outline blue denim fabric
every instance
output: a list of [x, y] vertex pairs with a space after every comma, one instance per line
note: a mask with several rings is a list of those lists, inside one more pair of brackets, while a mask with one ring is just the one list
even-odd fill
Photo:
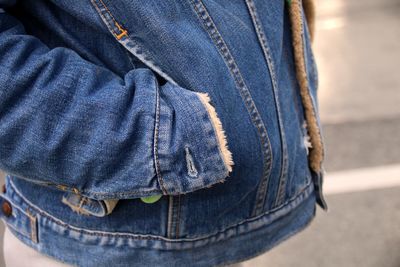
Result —
[[[287, 1], [242, 0], [134, 1], [119, 0], [63, 1], [0, 1], [0, 168], [6, 172], [6, 191], [0, 194], [0, 205], [8, 201], [12, 208], [12, 217], [0, 213], [1, 218], [18, 238], [31, 247], [60, 261], [79, 266], [218, 266], [248, 259], [268, 250], [305, 227], [315, 215], [315, 203], [326, 209], [322, 191], [323, 171], [313, 171], [309, 165], [306, 121], [296, 73]], [[319, 128], [317, 93], [317, 73], [306, 23], [303, 23], [304, 52], [309, 90]], [[163, 195], [153, 204], [141, 202], [140, 197]], [[216, 123], [209, 105], [214, 108], [220, 124]], [[210, 103], [204, 103], [203, 94], [208, 94]], [[226, 138], [227, 147], [220, 139], [223, 133]], [[232, 155], [232, 162], [225, 156]]]

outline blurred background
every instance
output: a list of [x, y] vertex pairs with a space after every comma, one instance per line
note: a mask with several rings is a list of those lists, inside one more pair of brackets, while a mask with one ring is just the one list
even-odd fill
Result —
[[400, 0], [316, 0], [317, 15], [315, 40], [313, 46], [319, 72], [319, 106], [326, 146], [325, 166], [327, 171], [324, 188], [329, 208], [328, 214], [318, 208], [316, 218], [305, 230], [279, 245], [267, 253], [245, 262], [244, 267], [329, 267], [334, 266], [353, 267], [400, 267], [400, 67]]
[[[325, 166], [327, 173], [325, 178], [324, 189], [329, 207], [328, 214], [318, 208], [316, 218], [305, 230], [279, 245], [267, 253], [243, 263], [245, 267], [306, 267], [356, 266], [371, 267], [400, 267], [400, 72], [398, 68], [400, 61], [400, 0], [316, 0], [317, 21], [315, 38], [313, 46], [319, 72], [319, 103], [326, 148]], [[0, 222], [0, 244], [2, 244], [4, 225]], [[0, 266], [4, 266], [3, 255], [0, 254]], [[0, 182], [3, 183], [4, 175], [0, 173]]]

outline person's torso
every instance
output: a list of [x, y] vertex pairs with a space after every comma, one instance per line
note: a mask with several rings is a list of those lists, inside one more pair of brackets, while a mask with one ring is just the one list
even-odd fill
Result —
[[[279, 210], [308, 190], [315, 179], [308, 162], [308, 139], [305, 123], [304, 109], [296, 76], [289, 15], [285, 1], [250, 0], [246, 1], [215, 0], [159, 0], [115, 1], [103, 0], [81, 1], [43, 1], [24, 1], [12, 10], [25, 25], [27, 32], [38, 37], [50, 47], [61, 46], [71, 48], [87, 60], [105, 67], [122, 76], [132, 69], [143, 67], [153, 70], [161, 83], [171, 81], [189, 90], [208, 92], [223, 125], [235, 164], [232, 172], [224, 183], [177, 196], [164, 196], [154, 204], [147, 204], [137, 199], [121, 199], [111, 214], [101, 217], [80, 215], [74, 212], [60, 200], [65, 192], [38, 185], [19, 179], [12, 180], [24, 196], [38, 207], [66, 224], [95, 231], [114, 231], [167, 238], [191, 240], [206, 237], [252, 220], [262, 215]], [[316, 104], [317, 76], [309, 41], [306, 37], [307, 72], [310, 83], [310, 94]]]

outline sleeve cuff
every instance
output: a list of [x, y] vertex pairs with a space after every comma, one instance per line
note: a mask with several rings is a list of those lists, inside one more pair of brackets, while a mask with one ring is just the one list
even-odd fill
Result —
[[227, 139], [221, 122], [214, 107], [210, 103], [210, 98], [207, 93], [191, 91], [169, 82], [160, 87], [157, 109], [154, 146], [156, 173], [163, 194], [173, 195], [191, 192], [202, 188], [209, 187], [214, 184], [224, 182], [233, 168], [234, 162], [227, 143]]

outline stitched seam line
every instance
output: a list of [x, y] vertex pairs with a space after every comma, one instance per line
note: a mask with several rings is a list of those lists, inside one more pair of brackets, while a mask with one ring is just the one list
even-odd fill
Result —
[[118, 34], [114, 31], [112, 27], [111, 28], [116, 38], [119, 40], [121, 39], [123, 35], [129, 36], [128, 35], [128, 33], [126, 29], [122, 28], [118, 22], [117, 22], [112, 14], [108, 8], [104, 3], [103, 0], [99, 0], [107, 12], [110, 16], [112, 20], [113, 20], [115, 24], [121, 32]]
[[170, 195], [169, 198], [168, 216], [167, 227], [167, 237], [171, 239], [172, 237], [172, 227], [173, 213], [174, 209], [173, 208], [174, 200], [174, 196]]
[[[13, 209], [16, 208], [19, 212], [28, 217], [30, 217], [29, 214], [25, 213], [27, 212], [25, 211], [17, 205], [9, 198], [5, 195], [1, 195], [1, 197], [9, 202], [13, 208]], [[31, 234], [24, 231], [25, 230], [15, 228], [12, 224], [13, 223], [9, 222], [6, 218], [1, 217], [1, 218], [4, 222], [6, 224], [12, 228], [16, 231], [20, 233], [26, 237], [29, 238], [31, 237]], [[15, 218], [14, 220], [16, 220], [16, 216]], [[13, 215], [15, 216], [17, 215]], [[32, 232], [32, 229], [31, 230]]]
[[[253, 24], [253, 25], [256, 30], [257, 36], [263, 52], [265, 60], [266, 60], [271, 78], [278, 118], [280, 134], [282, 153], [281, 166], [279, 182], [278, 188], [277, 195], [274, 206], [279, 205], [283, 201], [286, 185], [286, 180], [288, 164], [287, 146], [286, 141], [285, 132], [282, 123], [281, 112], [277, 93], [278, 87], [276, 80], [276, 74], [274, 65], [271, 57], [271, 53], [262, 26], [258, 17], [257, 11], [253, 1], [251, 0], [246, 0], [246, 4], [248, 8]], [[265, 199], [267, 194], [267, 190], [263, 188], [264, 189], [260, 190], [261, 194], [259, 198]], [[262, 212], [263, 205], [257, 211], [256, 207], [253, 211], [254, 215], [258, 213]]]
[[[89, 193], [91, 198], [96, 198], [96, 196], [99, 196], [104, 198], [104, 196], [107, 196], [107, 198], [114, 198], [112, 199], [119, 198], [128, 198], [135, 197], [137, 196], [132, 196], [132, 194], [143, 193], [143, 192], [148, 193], [157, 192], [155, 193], [160, 193], [160, 190], [158, 189], [151, 189], [153, 190], [139, 191], [131, 191], [120, 193], [110, 193], [112, 194], [105, 192], [94, 192], [88, 191], [88, 195]], [[196, 187], [192, 187], [192, 191], [194, 191], [198, 189], [204, 189], [204, 185], [200, 185]], [[218, 181], [213, 184], [220, 183], [221, 183], [221, 181]], [[86, 191], [80, 191], [83, 193]]]
[[177, 238], [178, 219], [179, 215], [180, 199], [179, 200], [180, 195], [174, 196], [170, 195], [170, 200], [168, 212], [168, 230], [167, 237], [172, 239]]
[[6, 221], [2, 218], [3, 221], [6, 226], [6, 227], [10, 227], [11, 228], [17, 232], [22, 235], [26, 238], [30, 239], [31, 238], [29, 233], [28, 233], [21, 229], [18, 229], [15, 227], [10, 223]]
[[22, 176], [18, 174], [18, 175], [8, 171], [6, 172], [6, 176], [15, 176], [27, 181], [43, 186], [48, 186], [46, 187], [54, 188], [60, 190], [69, 192], [73, 192], [77, 194], [81, 193], [80, 192], [77, 188], [73, 187], [70, 187], [65, 185], [59, 184], [45, 180], [39, 179], [41, 180], [35, 179], [33, 179]]
[[[119, 40], [121, 39], [116, 36], [118, 35], [105, 17], [104, 17], [101, 9], [95, 1], [96, 0], [91, 0], [92, 5], [93, 4], [97, 11], [103, 19], [107, 26], [112, 32], [115, 37]], [[155, 152], [156, 168], [157, 176], [159, 180], [160, 186], [164, 194], [169, 194], [165, 187], [161, 175], [158, 160], [157, 154], [157, 149], [155, 148]], [[106, 11], [117, 27], [121, 30], [126, 31], [126, 36], [129, 37], [128, 32], [120, 26], [120, 25], [116, 20], [108, 8], [102, 0], [99, 0]], [[133, 190], [135, 191], [121, 192], [123, 193], [112, 194], [112, 198], [116, 198], [129, 197], [130, 194], [143, 193], [143, 190]], [[156, 122], [155, 135], [158, 134], [158, 130], [159, 108], [159, 96], [158, 89], [156, 93], [157, 97], [157, 103], [156, 118]], [[88, 194], [92, 196], [101, 196], [107, 195], [110, 193], [96, 192], [82, 190], [81, 193]], [[67, 189], [71, 190], [76, 193], [79, 192], [76, 188], [71, 188], [67, 186], [63, 186], [63, 190]], [[158, 188], [157, 189], [149, 190], [145, 191], [148, 193], [159, 192]], [[47, 185], [52, 185], [52, 182], [47, 182]], [[54, 184], [58, 188], [60, 185]], [[154, 76], [154, 80], [157, 81]], [[155, 147], [157, 145], [155, 142]]]
[[[94, 236], [118, 236], [136, 239], [151, 240], [157, 240], [170, 242], [193, 241], [202, 240], [207, 239], [218, 234], [223, 233], [227, 231], [240, 225], [254, 221], [277, 211], [281, 209], [295, 201], [300, 198], [307, 198], [313, 191], [311, 187], [314, 185], [311, 182], [304, 187], [299, 193], [286, 201], [278, 207], [276, 207], [264, 213], [257, 216], [246, 219], [234, 224], [228, 226], [220, 230], [205, 236], [193, 238], [171, 239], [166, 238], [162, 236], [147, 235], [143, 235], [131, 233], [115, 232], [109, 232], [93, 230], [90, 230], [73, 226], [66, 223], [59, 219], [54, 217], [45, 211], [41, 209], [27, 199], [19, 191], [15, 186], [12, 180], [9, 180], [10, 184], [14, 193], [18, 195], [25, 203], [25, 205], [30, 205], [30, 208], [36, 210], [36, 212], [47, 218], [57, 224], [63, 227], [68, 228], [71, 230], [82, 233]], [[275, 218], [278, 219], [284, 216], [284, 215]], [[302, 202], [298, 203], [299, 206]]]
[[179, 212], [179, 208], [180, 202], [179, 196], [178, 194], [175, 198], [174, 196], [174, 200], [171, 207], [171, 223], [170, 234], [170, 238], [177, 238], [177, 232]]
[[[134, 55], [152, 70], [159, 74], [160, 76], [164, 78], [172, 84], [177, 85], [177, 83], [167, 74], [158, 67], [150, 58], [149, 53], [145, 53], [144, 49], [137, 44], [129, 35], [128, 31], [119, 24], [114, 17], [109, 9], [102, 0], [91, 0], [92, 5], [94, 6], [100, 16], [107, 27], [112, 33], [119, 43], [123, 45], [126, 49]], [[114, 27], [110, 23], [108, 18], [104, 14], [104, 13], [96, 1], [101, 1], [100, 5], [101, 4], [108, 15], [114, 23], [117, 28], [121, 31], [126, 31], [124, 35], [120, 38], [118, 38], [118, 34], [115, 31]], [[127, 38], [122, 38], [124, 36]], [[129, 41], [124, 40], [128, 39]]]
[[[273, 155], [272, 156], [271, 146], [267, 131], [264, 124], [254, 103], [250, 93], [246, 85], [245, 84], [239, 69], [224, 40], [219, 32], [201, 0], [190, 0], [194, 10], [206, 31], [207, 32], [222, 56], [233, 78], [243, 100], [254, 125], [257, 128], [259, 137], [263, 147], [262, 151], [264, 158], [264, 165], [263, 176], [260, 182], [261, 183], [259, 188], [267, 188], [272, 167]], [[264, 199], [258, 199], [255, 206], [257, 210], [264, 205]]]
[[[92, 5], [95, 7], [98, 13], [99, 14], [100, 14], [108, 29], [110, 30], [114, 37], [116, 37], [117, 34], [116, 33], [113, 26], [110, 24], [108, 20], [104, 17], [103, 12], [95, 1], [96, 0], [91, 0]], [[108, 8], [104, 7], [104, 3], [102, 1], [103, 5], [104, 8], [111, 17], [113, 20], [112, 15], [108, 10]]]
[[157, 79], [154, 78], [154, 80], [156, 91], [156, 114], [155, 119], [154, 134], [154, 138], [153, 142], [154, 146], [153, 148], [154, 154], [154, 158], [155, 168], [157, 176], [160, 186], [162, 190], [165, 195], [168, 195], [169, 193], [164, 184], [164, 181], [161, 174], [161, 170], [160, 166], [158, 150], [159, 131], [160, 113], [160, 102], [159, 87]]
[[[111, 197], [107, 197], [113, 199], [124, 198], [128, 198], [132, 196], [132, 194], [143, 193], [143, 191], [141, 190], [136, 190], [119, 193], [113, 193], [105, 192], [96, 192], [85, 190], [79, 191], [75, 188], [70, 187], [62, 185], [63, 189], [60, 188], [58, 184], [51, 182], [47, 182], [43, 183], [36, 180], [31, 179], [23, 177], [24, 176], [16, 175], [13, 174], [11, 175], [34, 183], [52, 188], [60, 189], [64, 191], [71, 192], [78, 194], [88, 194], [93, 197], [106, 195], [107, 196], [113, 196]], [[151, 190], [147, 190], [144, 192], [149, 193], [158, 192], [159, 194], [159, 189], [153, 189]]]
[[[281, 240], [281, 242], [282, 242], [289, 239], [288, 238], [293, 236], [295, 234], [300, 232], [305, 229], [311, 224], [313, 220], [309, 220], [307, 223], [300, 228], [295, 229], [287, 233]], [[241, 262], [252, 259], [256, 257], [266, 253], [265, 249], [261, 251], [248, 257], [242, 258], [240, 262]], [[226, 264], [230, 265], [228, 264], [237, 263], [235, 262], [225, 262], [225, 263], [214, 266], [216, 267], [220, 267], [227, 266]], [[315, 217], [315, 212], [313, 217], [314, 219]]]
[[[167, 195], [170, 194], [167, 189], [165, 185], [164, 181], [161, 175], [161, 170], [159, 162], [158, 151], [158, 142], [159, 124], [160, 108], [158, 86], [158, 82], [154, 75], [154, 79], [157, 85], [156, 88], [157, 88], [156, 97], [157, 95], [156, 104], [156, 118], [154, 134], [154, 142], [153, 140], [154, 147], [153, 149], [154, 153], [155, 167], [158, 181], [163, 194]], [[137, 51], [133, 52], [127, 47], [126, 43], [121, 43], [127, 50], [136, 55], [139, 59], [153, 70], [158, 73], [168, 81], [175, 85], [178, 85], [169, 76], [159, 69], [159, 67], [145, 59], [141, 56], [138, 55]], [[116, 20], [109, 9], [105, 4], [103, 0], [99, 0], [111, 19], [115, 24], [120, 31], [124, 33], [124, 34], [135, 46], [141, 50], [141, 54], [143, 54], [143, 50], [130, 38], [129, 34]], [[114, 29], [110, 24], [108, 19], [104, 16], [102, 10], [95, 1], [96, 0], [91, 0], [92, 4], [95, 6], [97, 11], [100, 15], [107, 26], [112, 32], [119, 42], [121, 38], [119, 38]], [[146, 191], [149, 192], [159, 192], [159, 190]], [[124, 193], [119, 194], [119, 196], [128, 194], [124, 192]], [[102, 193], [94, 193], [100, 195]], [[129, 194], [134, 192], [128, 192]], [[141, 190], [137, 192], [142, 192]]]
[[13, 208], [16, 207], [19, 211], [20, 212], [24, 214], [25, 216], [29, 217], [29, 215], [25, 212], [27, 211], [25, 211], [17, 205], [15, 205], [15, 204], [10, 198], [5, 195], [1, 195], [1, 197], [9, 202], [10, 202], [10, 205], [11, 203]]
[[[251, 0], [245, 0], [247, 6], [252, 19], [253, 25], [255, 27], [258, 39], [260, 44], [263, 51], [264, 57], [267, 63], [271, 77], [272, 84], [273, 88], [274, 98], [277, 111], [279, 127], [280, 131], [280, 138], [281, 144], [282, 154], [279, 183], [276, 197], [274, 206], [279, 205], [283, 201], [286, 185], [288, 162], [287, 147], [285, 133], [282, 124], [281, 112], [278, 97], [278, 88], [275, 69], [271, 55], [270, 49], [268, 44], [266, 38], [264, 31], [258, 17], [257, 11], [254, 2]], [[267, 192], [261, 189], [259, 199], [262, 199], [266, 197]], [[252, 213], [255, 214], [262, 212], [262, 205], [258, 210], [255, 209]]]
[[181, 200], [181, 195], [178, 195], [178, 200], [177, 211], [176, 228], [175, 238], [178, 238], [179, 236], [179, 230], [180, 222]]

